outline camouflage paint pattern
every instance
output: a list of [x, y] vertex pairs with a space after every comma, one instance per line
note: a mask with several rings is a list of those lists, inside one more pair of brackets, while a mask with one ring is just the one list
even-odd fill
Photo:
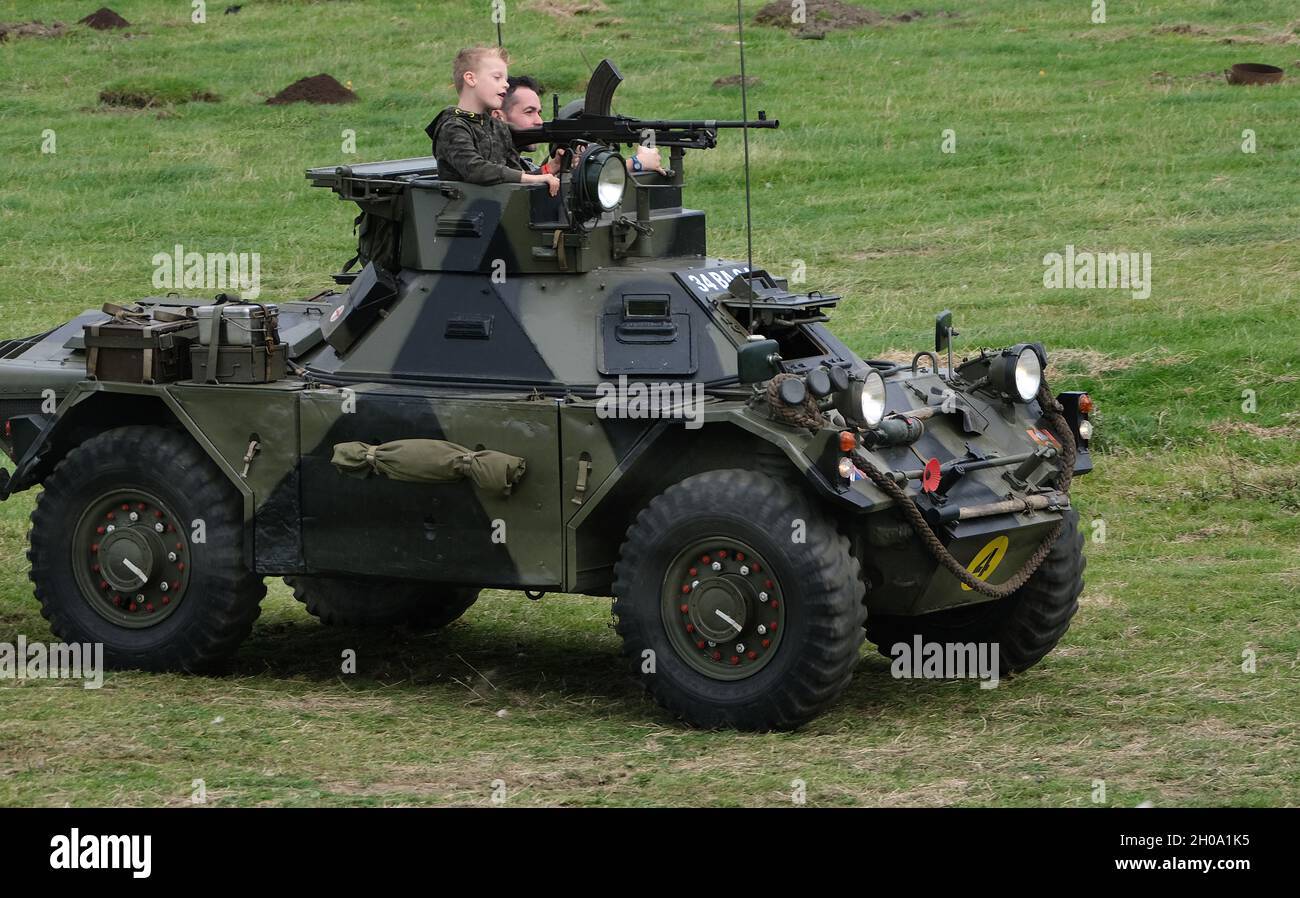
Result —
[[[883, 493], [866, 479], [845, 480], [838, 472], [841, 427], [829, 421], [815, 433], [774, 420], [759, 391], [737, 383], [737, 352], [748, 330], [720, 300], [743, 264], [706, 256], [703, 213], [681, 207], [682, 173], [672, 176], [638, 175], [620, 208], [580, 223], [549, 202], [542, 187], [485, 187], [437, 181], [431, 159], [311, 171], [308, 177], [360, 206], [359, 262], [387, 271], [392, 287], [357, 340], [341, 352], [322, 338], [322, 326], [355, 314], [340, 292], [280, 305], [282, 332], [302, 373], [268, 384], [127, 384], [87, 381], [77, 340], [87, 315], [38, 339], [0, 344], [0, 403], [36, 416], [39, 432], [3, 447], [19, 455], [5, 494], [39, 484], [78, 437], [120, 423], [178, 424], [190, 433], [243, 498], [247, 560], [260, 574], [345, 573], [505, 588], [547, 589], [606, 594], [623, 535], [636, 512], [663, 488], [701, 470], [750, 467], [803, 482], [848, 529], [870, 585], [867, 601], [873, 612], [916, 613], [985, 600], [936, 565]], [[374, 444], [405, 438], [443, 439], [526, 458], [528, 473], [510, 496], [484, 494], [469, 483], [410, 483], [346, 476], [329, 464], [334, 444], [356, 440]], [[1014, 455], [1038, 448], [1031, 431], [1044, 426], [1037, 407], [957, 385], [955, 410], [935, 413], [915, 444], [858, 450], [883, 471], [918, 470], [930, 459]], [[1013, 574], [1061, 514], [1047, 511], [964, 520], [945, 528], [949, 550], [997, 583]], [[707, 391], [697, 430], [680, 420], [613, 418], [600, 414], [599, 390], [622, 377], [634, 383], [703, 384]], [[788, 370], [804, 371], [826, 362], [862, 376], [869, 368], [821, 323], [798, 324], [781, 338]], [[902, 369], [889, 374], [887, 412], [904, 412], [935, 405], [950, 386], [936, 373]], [[952, 487], [946, 501], [966, 507], [1026, 495], [996, 467], [970, 472]], [[48, 388], [62, 400], [52, 416], [29, 407]], [[650, 331], [634, 308], [656, 309]], [[260, 446], [244, 475], [244, 456], [253, 440]]]

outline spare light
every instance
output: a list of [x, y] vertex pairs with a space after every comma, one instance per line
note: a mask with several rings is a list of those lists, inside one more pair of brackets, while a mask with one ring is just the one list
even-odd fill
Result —
[[885, 411], [886, 391], [883, 378], [879, 372], [873, 370], [868, 372], [863, 382], [860, 404], [862, 421], [867, 427], [874, 427], [880, 423]]
[[1035, 397], [1042, 382], [1043, 362], [1037, 347], [1031, 344], [1018, 344], [993, 357], [988, 369], [988, 375], [991, 386], [1014, 400], [1028, 402]]
[[855, 426], [870, 428], [876, 427], [884, 416], [886, 396], [885, 384], [882, 376], [879, 372], [872, 370], [867, 372], [863, 380], [852, 380], [847, 388], [836, 393], [834, 397], [835, 407]]
[[1042, 364], [1036, 351], [1031, 347], [1025, 347], [1018, 355], [1014, 371], [1014, 380], [1016, 393], [1022, 401], [1027, 402], [1036, 396], [1042, 381]]
[[612, 211], [621, 205], [627, 181], [625, 162], [618, 153], [607, 147], [593, 145], [583, 156], [579, 165], [576, 179], [580, 201], [590, 214]]

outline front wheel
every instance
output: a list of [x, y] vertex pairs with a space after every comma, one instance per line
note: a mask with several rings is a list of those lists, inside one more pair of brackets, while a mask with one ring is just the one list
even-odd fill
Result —
[[204, 671], [220, 668], [250, 631], [266, 589], [260, 577], [248, 569], [243, 558], [243, 511], [240, 497], [208, 457], [184, 434], [159, 427], [129, 426], [104, 432], [70, 451], [47, 478], [31, 517], [28, 556], [34, 592], [55, 635], [67, 642], [103, 643], [105, 661], [110, 667]]
[[1033, 666], [1053, 650], [1067, 631], [1078, 608], [1078, 599], [1083, 589], [1083, 574], [1086, 564], [1076, 510], [1066, 510], [1063, 528], [1043, 562], [1026, 583], [1006, 598], [912, 617], [874, 614], [867, 621], [867, 636], [885, 657], [892, 657], [891, 648], [900, 643], [911, 644], [918, 635], [924, 643], [955, 644], [980, 643], [998, 645], [999, 671], [1004, 675], [1019, 672]]
[[846, 539], [798, 490], [760, 473], [725, 469], [691, 476], [652, 500], [628, 530], [615, 571], [613, 610], [625, 650], [647, 690], [665, 707], [694, 725], [754, 730], [793, 729], [823, 711], [846, 686], [857, 663], [865, 611], [859, 567]]

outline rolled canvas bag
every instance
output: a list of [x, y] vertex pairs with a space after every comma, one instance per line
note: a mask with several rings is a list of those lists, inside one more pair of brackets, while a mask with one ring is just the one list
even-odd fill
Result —
[[331, 463], [345, 474], [364, 478], [373, 472], [394, 480], [412, 482], [451, 482], [469, 478], [481, 489], [508, 495], [524, 475], [527, 462], [522, 458], [491, 450], [473, 450], [448, 441], [421, 439], [403, 439], [374, 446], [358, 441], [335, 444]]

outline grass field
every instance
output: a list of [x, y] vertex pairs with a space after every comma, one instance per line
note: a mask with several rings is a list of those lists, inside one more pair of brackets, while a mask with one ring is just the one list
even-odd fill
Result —
[[[1097, 469], [1073, 490], [1090, 534], [1088, 582], [1080, 613], [1059, 649], [1031, 672], [990, 691], [968, 682], [901, 681], [867, 645], [853, 684], [832, 711], [794, 734], [701, 733], [675, 725], [623, 671], [606, 600], [491, 593], [446, 632], [347, 633], [320, 627], [276, 579], [232, 675], [216, 679], [114, 672], [100, 691], [49, 682], [0, 682], [0, 805], [189, 805], [198, 778], [211, 805], [488, 804], [499, 780], [511, 805], [789, 805], [798, 779], [810, 805], [1300, 805], [1300, 324], [1300, 133], [1300, 9], [1284, 0], [1111, 3], [1106, 23], [1093, 25], [1089, 0], [878, 0], [887, 15], [919, 7], [932, 15], [805, 40], [752, 22], [760, 4], [746, 0], [749, 104], [783, 120], [780, 131], [752, 134], [756, 260], [781, 274], [805, 262], [810, 286], [845, 294], [834, 326], [862, 356], [925, 348], [935, 311], [953, 308], [964, 347], [1044, 340], [1054, 388], [1090, 389], [1100, 406]], [[304, 168], [341, 161], [342, 131], [354, 129], [361, 161], [426, 154], [423, 126], [451, 97], [447, 68], [458, 46], [495, 40], [486, 2], [245, 2], [238, 15], [210, 2], [206, 24], [191, 23], [188, 2], [115, 0], [130, 29], [0, 42], [0, 336], [31, 334], [104, 302], [151, 294], [152, 256], [173, 248], [261, 253], [264, 298], [309, 296], [352, 254], [351, 208], [303, 180]], [[710, 85], [738, 72], [734, 3], [607, 0], [593, 13], [562, 15], [573, 2], [508, 2], [504, 33], [518, 72], [534, 72], [568, 100], [601, 56], [615, 58], [626, 77], [617, 109], [642, 116], [739, 118], [739, 88]], [[744, 255], [740, 136], [731, 134], [716, 152], [688, 157], [688, 203], [709, 212], [714, 252]], [[31, 493], [0, 505], [0, 641], [51, 638], [30, 591], [23, 551]], [[1124, 290], [1044, 290], [1044, 254], [1076, 249], [1151, 253], [1152, 292], [1143, 300]], [[266, 106], [265, 99], [295, 80], [324, 71], [353, 86], [360, 102], [337, 106]], [[99, 106], [99, 91], [125, 80], [219, 100], [128, 110]], [[0, 21], [76, 21], [99, 3], [0, 0]], [[1229, 87], [1221, 71], [1235, 62], [1268, 62], [1288, 69], [1280, 86]], [[357, 650], [360, 674], [339, 674], [343, 650]], [[40, 152], [51, 130], [58, 152]], [[949, 128], [957, 151], [941, 152]]]

